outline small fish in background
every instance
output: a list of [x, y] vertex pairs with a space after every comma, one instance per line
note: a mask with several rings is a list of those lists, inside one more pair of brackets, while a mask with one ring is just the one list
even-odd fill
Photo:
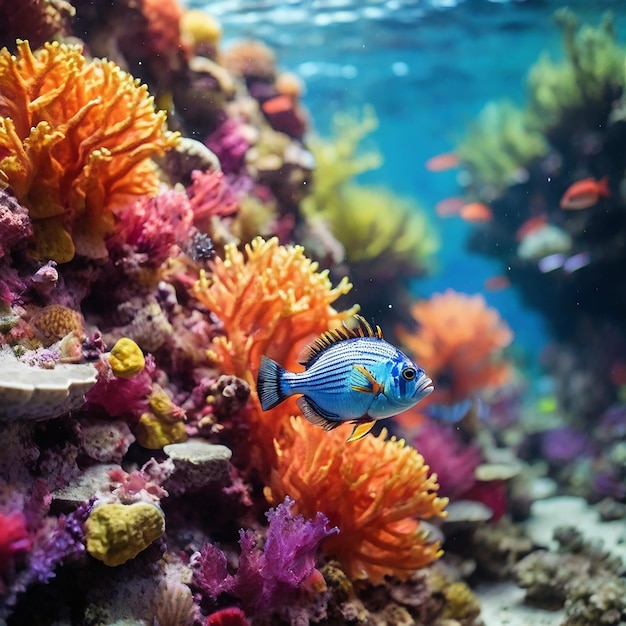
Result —
[[608, 185], [608, 177], [606, 176], [599, 180], [592, 178], [587, 178], [572, 184], [565, 192], [560, 201], [560, 208], [566, 210], [581, 210], [589, 208], [595, 205], [601, 197], [609, 198], [611, 194]]
[[479, 429], [479, 424], [488, 418], [490, 413], [490, 407], [483, 399], [476, 397], [472, 397], [455, 403], [450, 405], [446, 404], [430, 404], [425, 410], [426, 415], [431, 419], [439, 422], [458, 425], [458, 429], [462, 426], [465, 431], [477, 432]]
[[517, 230], [515, 234], [516, 241], [520, 242], [528, 236], [544, 227], [548, 224], [548, 218], [544, 213], [527, 219]]
[[592, 259], [589, 252], [583, 251], [570, 256], [560, 253], [556, 253], [545, 256], [538, 261], [539, 270], [543, 273], [548, 273], [560, 269], [566, 274], [571, 274], [591, 264]]
[[328, 431], [348, 421], [355, 426], [347, 441], [354, 441], [366, 435], [377, 421], [397, 414], [411, 407], [433, 391], [432, 380], [407, 356], [383, 339], [380, 327], [372, 327], [363, 317], [356, 315], [355, 320], [357, 325], [354, 329], [347, 326], [326, 332], [302, 351], [298, 361], [307, 369], [298, 373], [288, 371], [271, 359], [263, 355], [257, 379], [257, 389], [263, 411], [271, 409], [292, 395], [302, 394], [297, 403], [305, 418]]
[[480, 202], [473, 202], [463, 206], [459, 212], [459, 216], [467, 222], [478, 223], [490, 222], [493, 218], [493, 212], [488, 206]]
[[467, 202], [461, 197], [451, 197], [439, 201], [435, 206], [435, 212], [438, 217], [443, 218], [458, 215], [460, 211]]
[[428, 171], [435, 172], [440, 172], [456, 168], [459, 166], [459, 157], [454, 153], [451, 152], [447, 153], [443, 153], [432, 157], [426, 161], [425, 166]]
[[485, 290], [493, 292], [501, 291], [510, 287], [511, 285], [510, 279], [505, 275], [495, 275], [490, 277], [485, 280], [483, 285]]

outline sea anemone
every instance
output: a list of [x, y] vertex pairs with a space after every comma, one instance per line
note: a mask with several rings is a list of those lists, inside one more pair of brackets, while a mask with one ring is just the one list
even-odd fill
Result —
[[431, 474], [421, 455], [414, 449], [394, 437], [388, 438], [385, 428], [378, 436], [369, 436], [345, 446], [346, 433], [341, 428], [328, 433], [294, 416], [276, 444], [276, 462], [265, 494], [271, 502], [279, 502], [288, 494], [295, 500], [299, 512], [309, 517], [320, 510], [340, 530], [339, 534], [328, 537], [322, 542], [322, 550], [329, 556], [338, 560], [347, 574], [354, 579], [367, 579], [374, 584], [380, 583], [387, 574], [404, 580], [414, 571], [437, 559], [442, 554], [438, 542], [429, 542], [420, 526], [420, 519], [443, 516], [447, 498], [438, 498], [436, 476]]
[[34, 232], [34, 254], [38, 257], [63, 262], [70, 261], [76, 253], [91, 258], [107, 257], [103, 239], [114, 231], [113, 209], [123, 205], [140, 195], [157, 193], [158, 185], [156, 170], [149, 157], [165, 152], [176, 143], [177, 136], [163, 130], [165, 114], [155, 112], [153, 101], [145, 86], [110, 61], [86, 60], [78, 46], [50, 42], [33, 54], [27, 41], [19, 42], [16, 57], [5, 48], [0, 53], [0, 169], [20, 203], [28, 209]]
[[450, 404], [469, 398], [486, 390], [500, 387], [510, 380], [512, 373], [511, 367], [502, 354], [503, 349], [511, 342], [513, 336], [511, 331], [495, 309], [488, 307], [483, 297], [479, 295], [472, 296], [455, 292], [450, 289], [442, 294], [435, 294], [428, 300], [416, 302], [410, 312], [419, 326], [414, 333], [400, 327], [396, 329], [399, 338], [411, 354], [435, 382], [436, 390], [432, 400]]

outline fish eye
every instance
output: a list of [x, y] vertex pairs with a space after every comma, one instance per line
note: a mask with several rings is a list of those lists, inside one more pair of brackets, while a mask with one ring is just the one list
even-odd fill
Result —
[[415, 379], [416, 375], [416, 369], [411, 367], [407, 367], [402, 370], [401, 374], [403, 378], [407, 381], [411, 381]]

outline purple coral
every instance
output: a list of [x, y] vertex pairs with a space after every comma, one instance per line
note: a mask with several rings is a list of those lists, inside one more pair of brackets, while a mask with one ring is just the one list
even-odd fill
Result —
[[19, 204], [17, 200], [4, 191], [0, 191], [0, 258], [10, 253], [11, 250], [33, 235], [32, 225], [28, 214], [28, 210]]
[[269, 523], [264, 551], [257, 547], [254, 533], [249, 530], [240, 530], [240, 554], [238, 571], [234, 575], [228, 574], [226, 556], [220, 549], [211, 544], [206, 544], [197, 558], [194, 580], [203, 594], [214, 600], [224, 592], [239, 599], [241, 606], [248, 615], [264, 616], [284, 605], [288, 597], [315, 573], [315, 557], [320, 540], [337, 532], [337, 528], [327, 529], [328, 519], [319, 512], [315, 520], [306, 520], [300, 515], [291, 515], [293, 501], [287, 497], [284, 502], [266, 514]]
[[228, 118], [206, 139], [205, 143], [209, 149], [215, 153], [219, 160], [223, 171], [227, 174], [237, 173], [242, 168], [247, 150], [249, 149], [250, 145], [241, 131], [240, 126], [234, 119]]

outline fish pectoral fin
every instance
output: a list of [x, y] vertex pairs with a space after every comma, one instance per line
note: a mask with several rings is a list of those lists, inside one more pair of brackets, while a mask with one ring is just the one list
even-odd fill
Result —
[[368, 434], [375, 424], [375, 420], [366, 422], [362, 422], [355, 424], [354, 428], [350, 436], [346, 441], [346, 443], [358, 440], [362, 438]]
[[384, 392], [384, 385], [378, 382], [372, 374], [363, 366], [358, 364], [353, 366], [350, 377], [351, 389], [355, 391], [377, 395]]
[[325, 412], [312, 400], [305, 396], [301, 396], [296, 402], [306, 420], [315, 425], [320, 426], [325, 430], [329, 431], [337, 427], [341, 422], [339, 416]]

